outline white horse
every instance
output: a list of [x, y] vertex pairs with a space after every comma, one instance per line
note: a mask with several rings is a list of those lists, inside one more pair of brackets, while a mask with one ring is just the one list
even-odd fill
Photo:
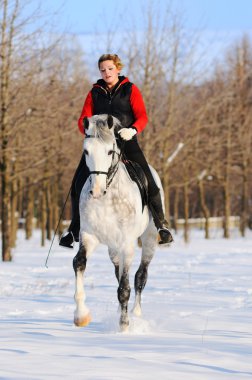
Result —
[[[115, 268], [115, 272], [119, 285], [117, 293], [121, 311], [120, 322], [121, 331], [127, 330], [129, 325], [128, 308], [128, 303], [130, 295], [129, 272], [134, 254], [134, 247], [139, 236], [142, 243], [142, 253], [140, 265], [135, 275], [135, 300], [133, 311], [135, 315], [141, 316], [141, 293], [146, 284], [148, 267], [154, 255], [157, 238], [157, 231], [154, 225], [152, 217], [147, 207], [142, 208], [142, 202], [140, 192], [136, 183], [131, 180], [123, 163], [120, 159], [120, 150], [117, 144], [114, 132], [122, 127], [116, 118], [106, 115], [97, 115], [85, 120], [85, 128], [86, 136], [84, 140], [84, 151], [87, 165], [90, 171], [90, 175], [83, 188], [80, 198], [80, 239], [79, 250], [73, 261], [73, 267], [75, 272], [76, 284], [75, 295], [76, 309], [74, 315], [74, 323], [78, 326], [86, 326], [91, 320], [89, 310], [85, 303], [85, 296], [83, 278], [87, 259], [99, 243], [107, 245], [110, 258]], [[156, 172], [151, 168], [154, 177], [163, 197], [163, 192], [161, 182]]]

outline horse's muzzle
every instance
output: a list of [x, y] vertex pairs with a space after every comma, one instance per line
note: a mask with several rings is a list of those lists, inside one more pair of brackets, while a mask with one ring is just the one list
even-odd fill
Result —
[[106, 194], [106, 190], [105, 190], [102, 192], [95, 192], [92, 190], [90, 190], [89, 193], [92, 198], [97, 199], [98, 199]]

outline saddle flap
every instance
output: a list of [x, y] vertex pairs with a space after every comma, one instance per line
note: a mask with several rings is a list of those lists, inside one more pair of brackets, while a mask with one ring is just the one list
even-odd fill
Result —
[[142, 211], [144, 208], [144, 206], [148, 204], [148, 184], [146, 176], [143, 170], [139, 164], [135, 162], [126, 159], [123, 162], [131, 179], [136, 183], [139, 189], [142, 201]]

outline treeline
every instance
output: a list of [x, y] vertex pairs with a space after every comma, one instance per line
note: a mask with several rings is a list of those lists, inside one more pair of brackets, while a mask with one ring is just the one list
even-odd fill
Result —
[[176, 220], [180, 217], [185, 219], [184, 239], [188, 241], [188, 218], [202, 217], [206, 218], [205, 237], [209, 238], [209, 216], [223, 216], [224, 237], [228, 238], [230, 234], [230, 215], [240, 215], [240, 230], [243, 237], [247, 227], [252, 225], [252, 172], [251, 168], [252, 150], [252, 45], [248, 37], [244, 36], [238, 43], [232, 45], [224, 57], [223, 64], [215, 67], [211, 77], [198, 83], [188, 84], [176, 80], [166, 79], [164, 74], [162, 83], [165, 87], [159, 92], [151, 91], [151, 99], [150, 126], [143, 139], [144, 148], [154, 165], [162, 176], [166, 194], [166, 206], [167, 212], [176, 230]]
[[[195, 38], [185, 34], [178, 18], [169, 8], [163, 18], [152, 8], [146, 9], [146, 27], [140, 34], [127, 31], [127, 39], [122, 48], [112, 44], [108, 33], [108, 44], [104, 43], [104, 51], [117, 52], [125, 61], [125, 74], [140, 87], [144, 97], [150, 122], [139, 138], [149, 162], [159, 171], [165, 188], [167, 216], [176, 230], [176, 219], [185, 218], [185, 240], [189, 239], [188, 218], [202, 216], [206, 217], [206, 237], [209, 237], [208, 221], [210, 216], [223, 216], [224, 237], [230, 234], [229, 215], [240, 215], [240, 229], [243, 237], [251, 215], [252, 189], [251, 155], [252, 139], [252, 42], [245, 36], [222, 55], [222, 65], [216, 64], [210, 75], [203, 72], [196, 63], [197, 51]], [[27, 238], [31, 237], [35, 217], [41, 230], [41, 244], [51, 238], [70, 187], [73, 174], [81, 156], [82, 138], [77, 127], [77, 122], [85, 96], [92, 82], [85, 69], [86, 63], [82, 50], [73, 40], [41, 38], [45, 35], [40, 30], [28, 34], [24, 33], [19, 1], [0, 1], [1, 8], [0, 20], [1, 24], [0, 93], [1, 115], [0, 121], [1, 139], [0, 167], [1, 177], [1, 220], [2, 260], [11, 260], [11, 249], [15, 244], [18, 222], [23, 219]], [[70, 205], [68, 203], [63, 219], [70, 219]]]

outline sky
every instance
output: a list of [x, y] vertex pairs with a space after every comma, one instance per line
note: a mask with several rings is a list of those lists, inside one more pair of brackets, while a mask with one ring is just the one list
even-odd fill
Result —
[[[113, 39], [111, 51], [118, 53], [123, 45], [125, 39], [124, 28], [131, 29], [133, 24], [135, 29], [140, 31], [146, 23], [146, 9], [151, 1], [146, 0], [43, 0], [43, 7], [48, 12], [57, 11], [56, 24], [59, 32], [78, 36], [78, 40], [85, 54], [89, 67], [96, 67], [97, 57], [104, 53], [106, 38], [110, 31]], [[245, 33], [252, 37], [252, 0], [152, 0], [155, 10], [160, 9], [160, 20], [169, 6], [177, 14], [183, 28], [188, 32], [187, 36], [200, 35], [200, 40], [197, 46], [197, 57], [204, 56], [204, 64], [208, 67], [210, 72], [214, 62], [222, 60], [226, 55], [222, 54], [234, 43], [240, 40]], [[89, 74], [95, 79], [97, 74], [94, 68], [94, 72]]]
[[[58, 18], [59, 27], [66, 30], [71, 33], [78, 34], [92, 33], [95, 28], [102, 29], [103, 22], [102, 21], [115, 18], [115, 22], [117, 21], [115, 15], [119, 13], [124, 18], [135, 16], [141, 24], [142, 12], [142, 8], [147, 6], [148, 0], [88, 0], [44, 0], [43, 5], [46, 9], [51, 10], [60, 9], [60, 14]], [[155, 2], [163, 9], [169, 4], [172, 3], [174, 8], [183, 13], [186, 27], [191, 28], [205, 27], [207, 29], [213, 31], [229, 31], [231, 32], [240, 31], [244, 32], [252, 28], [252, 0], [175, 0], [171, 1], [167, 0], [160, 0]]]
[[[162, 26], [162, 19], [167, 21], [164, 15], [169, 6], [172, 11], [172, 16], [169, 15], [168, 22], [174, 19], [174, 13], [178, 16], [177, 19], [181, 25], [188, 43], [188, 48], [194, 44], [194, 38], [199, 38], [195, 47], [194, 68], [200, 60], [199, 70], [203, 70], [204, 75], [211, 74], [216, 62], [222, 62], [225, 58], [225, 52], [234, 44], [239, 41], [244, 34], [248, 34], [252, 41], [252, 0], [52, 0], [43, 0], [41, 3], [44, 14], [48, 23], [55, 26], [54, 32], [70, 36], [70, 43], [72, 43], [72, 35], [76, 36], [75, 41], [84, 54], [89, 77], [93, 80], [97, 80], [97, 57], [108, 51], [119, 54], [124, 61], [123, 49], [127, 43], [125, 32], [131, 31], [133, 25], [139, 36], [141, 36], [141, 29], [146, 28], [149, 3], [153, 4], [154, 13], [160, 12], [158, 20]], [[32, 0], [32, 6], [36, 7], [41, 0]], [[123, 74], [127, 74], [127, 65]]]

